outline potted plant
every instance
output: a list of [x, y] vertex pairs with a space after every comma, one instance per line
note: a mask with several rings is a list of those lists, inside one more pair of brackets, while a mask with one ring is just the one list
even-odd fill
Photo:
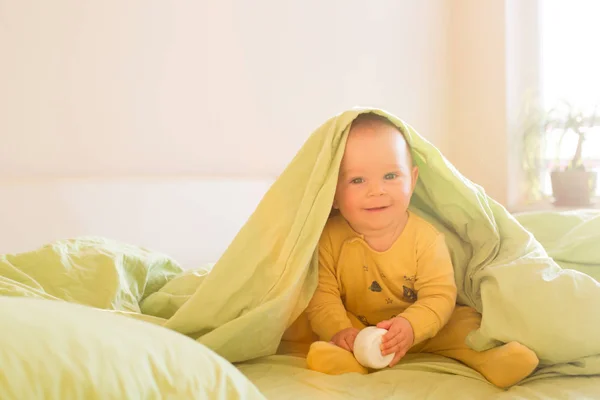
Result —
[[[526, 123], [523, 133], [523, 169], [526, 174], [526, 179], [530, 185], [530, 196], [539, 199], [541, 195], [541, 171], [547, 170], [546, 161], [543, 156], [544, 150], [548, 144], [548, 138], [550, 134], [559, 134], [554, 165], [550, 172], [552, 191], [555, 206], [586, 206], [591, 204], [597, 185], [597, 173], [587, 169], [582, 158], [583, 147], [587, 138], [597, 121], [597, 111], [587, 115], [577, 110], [568, 103], [564, 103], [546, 112], [537, 107], [530, 106], [526, 111]], [[564, 140], [567, 135], [574, 135], [578, 138], [574, 154], [566, 165], [561, 165], [560, 155]]]

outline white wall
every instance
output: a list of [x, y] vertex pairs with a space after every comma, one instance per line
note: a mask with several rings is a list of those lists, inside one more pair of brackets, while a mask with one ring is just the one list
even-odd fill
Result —
[[539, 53], [539, 37], [537, 16], [539, 0], [462, 0], [451, 3], [449, 18], [449, 49], [450, 85], [448, 102], [449, 114], [449, 129], [445, 139], [448, 158], [464, 175], [483, 187], [490, 196], [509, 208], [524, 201], [519, 157], [520, 145], [520, 121], [527, 92], [538, 90]]
[[142, 1], [0, 0], [0, 179], [178, 175], [276, 176], [318, 125], [337, 112], [355, 105], [372, 105], [388, 109], [406, 120], [445, 152], [448, 114], [448, 2], [443, 0], [378, 0], [296, 1], [266, 0]]
[[323, 1], [241, 0], [89, 2], [74, 0], [0, 0], [0, 180], [69, 178], [219, 176], [275, 178], [315, 128], [333, 114], [355, 105], [372, 105], [385, 108], [405, 119], [435, 144], [466, 175], [506, 206], [519, 202], [518, 163], [515, 156], [519, 106], [524, 91], [536, 87], [536, 0], [525, 2], [514, 0], [418, 0], [339, 0]]
[[506, 201], [507, 182], [506, 157], [506, 119], [505, 34], [505, 9], [502, 1], [463, 0], [452, 4], [451, 10], [450, 49], [451, 89], [449, 130], [450, 134], [446, 139], [450, 142], [448, 156], [455, 166], [472, 180], [481, 185], [494, 197], [502, 201]]
[[0, 182], [0, 254], [26, 252], [56, 240], [85, 236], [98, 236], [147, 248], [167, 254], [179, 262], [185, 268], [193, 268], [217, 261], [254, 210], [273, 181], [264, 179], [209, 179], [112, 178], [108, 179], [70, 179], [39, 181], [29, 180], [18, 182]]

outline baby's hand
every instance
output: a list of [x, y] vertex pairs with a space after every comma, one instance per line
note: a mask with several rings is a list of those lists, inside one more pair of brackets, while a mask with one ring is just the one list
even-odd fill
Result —
[[383, 356], [391, 353], [395, 353], [395, 356], [389, 365], [391, 367], [397, 364], [400, 360], [412, 346], [414, 341], [414, 333], [410, 322], [406, 319], [398, 316], [388, 320], [382, 321], [377, 325], [378, 328], [382, 328], [389, 331], [382, 337], [381, 351]]
[[347, 350], [353, 353], [354, 342], [359, 332], [358, 328], [351, 327], [342, 330], [337, 333], [331, 338], [331, 342], [338, 346]]

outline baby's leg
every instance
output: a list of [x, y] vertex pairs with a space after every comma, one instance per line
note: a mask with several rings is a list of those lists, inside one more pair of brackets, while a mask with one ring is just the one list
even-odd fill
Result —
[[[359, 363], [355, 358], [353, 353], [342, 348], [332, 343], [323, 341], [317, 341], [311, 344], [307, 357], [307, 364], [309, 369], [331, 375], [337, 375], [347, 373], [356, 372], [362, 374], [367, 374], [368, 370]], [[354, 327], [358, 329], [362, 329], [366, 327], [351, 313], [347, 313]]]
[[536, 355], [533, 351], [517, 342], [511, 342], [490, 350], [479, 352], [473, 350], [464, 343], [469, 332], [479, 328], [481, 321], [481, 315], [475, 310], [469, 307], [457, 306], [449, 322], [436, 336], [425, 343], [420, 352], [438, 354], [458, 360], [479, 372], [490, 382], [499, 387], [504, 388], [514, 385], [531, 374], [538, 365], [539, 361]]

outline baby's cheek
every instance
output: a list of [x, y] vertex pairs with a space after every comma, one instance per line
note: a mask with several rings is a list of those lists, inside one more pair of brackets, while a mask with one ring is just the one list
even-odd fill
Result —
[[344, 208], [349, 211], [353, 211], [357, 208], [358, 200], [357, 196], [356, 191], [350, 190], [351, 189], [347, 189], [339, 193], [339, 201], [343, 207]]
[[347, 204], [347, 207], [352, 215], [358, 216], [361, 210], [361, 202], [355, 199], [350, 199]]

